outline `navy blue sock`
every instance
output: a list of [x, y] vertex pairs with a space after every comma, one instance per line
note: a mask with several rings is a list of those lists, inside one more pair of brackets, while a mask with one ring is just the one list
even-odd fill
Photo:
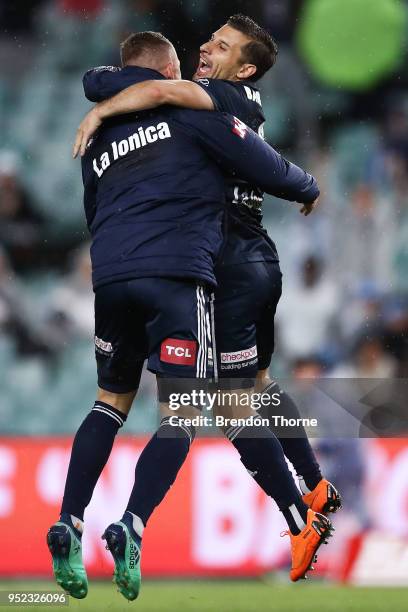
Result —
[[266, 426], [248, 426], [244, 427], [231, 427], [226, 430], [226, 435], [238, 451], [242, 462], [250, 474], [267, 495], [273, 498], [287, 520], [290, 531], [296, 536], [303, 528], [307, 519], [307, 507], [303, 501], [285, 459], [282, 447], [274, 434]]
[[96, 401], [93, 408], [84, 420], [78, 430], [74, 439], [61, 509], [61, 513], [67, 513], [83, 520], [84, 512], [91, 499], [95, 487], [101, 473], [108, 460], [118, 430], [126, 420], [127, 416], [107, 403]]
[[194, 427], [184, 425], [182, 418], [172, 417], [172, 421], [179, 423], [175, 425], [170, 425], [168, 416], [162, 420], [158, 430], [149, 441], [140, 456], [135, 469], [135, 481], [126, 510], [139, 517], [145, 526], [154, 509], [162, 500], [174, 482], [178, 473], [186, 458], [195, 434]]
[[[302, 424], [295, 427], [275, 427], [271, 421], [270, 429], [277, 437], [282, 445], [283, 451], [286, 456], [292, 464], [298, 476], [303, 478], [309, 490], [313, 490], [321, 480], [322, 476], [319, 465], [312, 447], [308, 439], [307, 434]], [[258, 412], [259, 415], [270, 419], [271, 415], [279, 414], [288, 419], [297, 419], [301, 418], [299, 410], [292, 398], [285, 392], [279, 389], [277, 383], [272, 383], [261, 393], [266, 394], [271, 394], [279, 392], [280, 398], [280, 405], [276, 407], [272, 406], [272, 402], [267, 406], [262, 406]]]

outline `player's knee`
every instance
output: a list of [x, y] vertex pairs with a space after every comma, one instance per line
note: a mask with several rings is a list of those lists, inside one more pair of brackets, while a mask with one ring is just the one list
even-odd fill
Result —
[[268, 368], [257, 371], [256, 380], [255, 387], [256, 385], [256, 391], [258, 392], [266, 387], [272, 383], [272, 381], [269, 376], [269, 370]]
[[125, 393], [114, 393], [98, 387], [97, 400], [105, 403], [115, 408], [121, 412], [127, 415], [130, 411], [132, 404], [137, 392], [133, 391]]

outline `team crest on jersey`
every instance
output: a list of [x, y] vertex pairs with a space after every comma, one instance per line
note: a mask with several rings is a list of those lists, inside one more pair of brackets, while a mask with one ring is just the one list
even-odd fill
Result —
[[108, 66], [100, 66], [93, 69], [93, 70], [91, 71], [95, 73], [108, 71], [113, 72], [117, 72], [121, 70], [119, 67], [110, 65]]
[[240, 138], [245, 139], [248, 129], [249, 129], [247, 125], [239, 119], [238, 118], [234, 116], [233, 118], [234, 122], [232, 132], [238, 135]]

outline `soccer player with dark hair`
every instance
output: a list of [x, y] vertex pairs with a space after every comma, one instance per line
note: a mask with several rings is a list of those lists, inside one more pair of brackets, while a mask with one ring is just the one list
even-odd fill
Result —
[[[262, 192], [256, 184], [251, 185], [235, 176], [228, 180], [227, 196], [228, 206], [226, 239], [216, 270], [218, 286], [215, 296], [215, 324], [218, 359], [218, 373], [221, 379], [242, 377], [241, 366], [245, 366], [245, 377], [256, 376], [257, 388], [267, 394], [275, 393], [280, 388], [267, 377], [274, 346], [273, 318], [281, 293], [281, 275], [276, 247], [262, 226]], [[104, 100], [89, 113], [79, 128], [75, 148], [83, 153], [90, 136], [105, 118], [113, 115], [155, 107], [164, 103], [192, 108], [230, 112], [262, 134], [265, 119], [262, 110], [260, 94], [255, 84], [276, 61], [277, 47], [272, 37], [251, 19], [242, 15], [233, 15], [200, 49], [200, 61], [194, 77], [196, 81], [153, 80], [130, 86], [111, 99], [107, 98], [131, 84], [131, 76], [111, 69], [91, 71], [85, 76], [84, 83], [87, 96], [94, 101]], [[276, 432], [286, 455], [294, 466], [299, 477], [305, 503], [319, 512], [336, 511], [340, 506], [340, 497], [332, 484], [322, 477], [317, 461], [304, 429], [300, 426], [295, 437], [283, 430]], [[298, 409], [289, 395], [280, 389], [280, 410], [287, 418], [299, 418]], [[228, 357], [250, 348], [251, 359], [229, 362]], [[313, 204], [302, 209], [306, 215], [313, 210]], [[234, 442], [240, 444], [239, 435]], [[230, 436], [237, 433], [225, 431]]]

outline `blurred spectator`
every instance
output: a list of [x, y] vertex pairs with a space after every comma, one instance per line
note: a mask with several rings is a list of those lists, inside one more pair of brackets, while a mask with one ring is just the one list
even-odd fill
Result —
[[17, 353], [21, 356], [37, 355], [50, 356], [52, 352], [51, 348], [48, 342], [36, 328], [29, 315], [29, 310], [26, 306], [21, 292], [15, 279], [14, 274], [5, 254], [0, 248], [0, 333], [8, 336], [14, 340]]
[[[336, 402], [332, 402], [329, 394], [322, 392], [328, 390], [324, 385], [319, 389], [319, 381], [324, 375], [324, 364], [317, 356], [309, 356], [293, 362], [292, 367], [293, 376], [296, 383], [295, 388], [299, 395], [297, 403], [302, 407], [301, 412], [302, 417], [317, 418], [319, 425], [319, 437], [311, 440], [317, 454], [325, 478], [334, 483], [341, 493], [344, 506], [348, 512], [353, 512], [356, 518], [362, 527], [366, 527], [368, 522], [366, 509], [360, 494], [363, 485], [365, 469], [362, 450], [362, 440], [352, 437], [346, 438], [337, 434], [346, 413]], [[338, 417], [341, 421], [337, 422]]]
[[380, 330], [369, 330], [364, 331], [357, 340], [352, 356], [351, 361], [337, 367], [332, 374], [334, 377], [345, 378], [390, 378], [396, 376], [397, 367], [397, 363], [394, 357], [387, 353], [384, 346], [384, 333]]
[[350, 206], [345, 202], [346, 207], [339, 218], [333, 219], [339, 257], [337, 261], [339, 277], [348, 288], [354, 288], [362, 281], [369, 281], [376, 284], [380, 288], [389, 292], [393, 287], [393, 253], [397, 223], [392, 199], [376, 192], [373, 186], [367, 183], [361, 182], [354, 190], [350, 199]]
[[0, 156], [0, 242], [7, 251], [13, 266], [19, 273], [34, 268], [38, 265], [38, 255], [42, 247], [42, 229], [45, 221], [34, 207], [27, 193], [21, 184], [18, 177], [18, 159], [13, 153], [5, 151]]
[[2, 31], [9, 33], [28, 33], [32, 30], [33, 19], [36, 10], [45, 0], [14, 0], [11, 2], [8, 0], [0, 0], [0, 21], [2, 25]]
[[397, 359], [398, 363], [395, 376], [399, 378], [408, 378], [408, 305], [406, 299], [393, 299], [385, 306], [384, 313], [385, 326], [384, 333], [384, 345], [390, 355]]
[[384, 298], [383, 294], [374, 283], [367, 281], [363, 281], [359, 286], [356, 291], [346, 295], [340, 319], [341, 332], [343, 339], [347, 342], [351, 342], [361, 328], [369, 326], [372, 327], [381, 325], [383, 320], [383, 302]]
[[317, 379], [324, 375], [324, 362], [316, 355], [307, 355], [301, 358], [297, 358], [292, 364], [291, 368], [291, 372], [295, 380], [312, 379]]
[[332, 280], [324, 277], [324, 262], [315, 256], [308, 256], [302, 261], [300, 278], [296, 284], [287, 287], [284, 285], [282, 298], [278, 308], [279, 337], [282, 349], [287, 358], [291, 359], [317, 353], [324, 350], [331, 336], [336, 314], [338, 310], [338, 296], [336, 286]]
[[405, 170], [407, 170], [408, 160], [408, 113], [398, 104], [388, 113], [387, 117], [385, 141], [385, 148], [390, 152], [405, 162]]
[[49, 301], [51, 305], [48, 314], [49, 332], [53, 334], [54, 341], [61, 346], [76, 339], [91, 339], [94, 328], [94, 297], [91, 280], [91, 264], [89, 252], [89, 245], [86, 244], [74, 253], [71, 272], [66, 276], [61, 278], [60, 282], [50, 296]]

